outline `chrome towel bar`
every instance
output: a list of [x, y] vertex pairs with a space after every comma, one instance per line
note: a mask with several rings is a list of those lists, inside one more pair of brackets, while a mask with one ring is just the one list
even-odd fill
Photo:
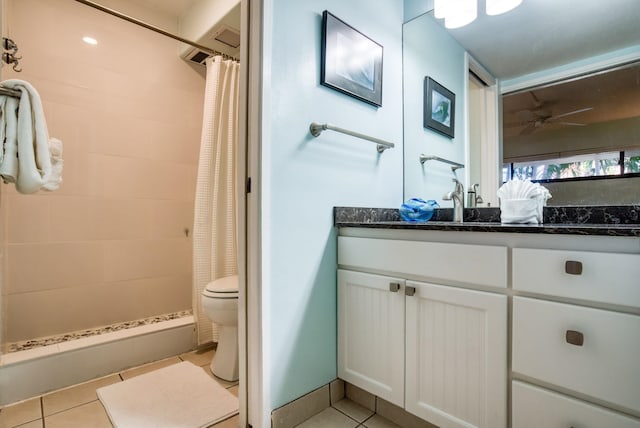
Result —
[[388, 142], [380, 139], [356, 132], [352, 131], [332, 125], [327, 123], [323, 124], [312, 122], [309, 127], [309, 130], [312, 136], [317, 137], [325, 130], [331, 130], [366, 140], [373, 142], [377, 144], [377, 151], [380, 153], [384, 152], [386, 149], [395, 147], [395, 143]]
[[452, 171], [456, 171], [455, 170], [460, 168], [464, 168], [464, 164], [462, 164], [452, 161], [433, 155], [427, 155], [421, 154], [419, 158], [420, 159], [420, 163], [423, 164], [428, 160], [435, 160], [452, 165]]

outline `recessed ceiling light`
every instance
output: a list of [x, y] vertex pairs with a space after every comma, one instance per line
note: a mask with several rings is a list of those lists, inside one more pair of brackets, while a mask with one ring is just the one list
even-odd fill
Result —
[[87, 36], [85, 36], [81, 39], [86, 43], [92, 45], [97, 45], [98, 43], [98, 42], [95, 38]]

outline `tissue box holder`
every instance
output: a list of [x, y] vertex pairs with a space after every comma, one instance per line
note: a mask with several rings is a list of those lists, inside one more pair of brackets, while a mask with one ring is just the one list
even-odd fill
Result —
[[540, 224], [544, 221], [542, 215], [543, 209], [543, 201], [536, 199], [503, 199], [500, 206], [501, 212], [501, 224]]

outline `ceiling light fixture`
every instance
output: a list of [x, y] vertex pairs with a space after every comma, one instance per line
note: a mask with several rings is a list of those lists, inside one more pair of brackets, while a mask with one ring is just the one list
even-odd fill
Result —
[[87, 36], [85, 36], [82, 38], [83, 42], [84, 42], [90, 45], [97, 45], [98, 43], [98, 42], [95, 38]]
[[461, 27], [470, 23], [476, 19], [477, 15], [477, 0], [449, 0], [450, 5], [447, 11], [447, 15], [445, 17], [445, 27], [451, 29]]
[[[438, 19], [444, 19], [446, 28], [452, 29], [461, 27], [470, 23], [476, 19], [478, 6], [477, 0], [434, 0], [434, 17]], [[487, 15], [496, 15], [510, 11], [521, 4], [523, 0], [486, 0], [486, 11]]]
[[487, 15], [498, 15], [509, 11], [515, 8], [521, 4], [523, 0], [486, 0], [486, 11]]

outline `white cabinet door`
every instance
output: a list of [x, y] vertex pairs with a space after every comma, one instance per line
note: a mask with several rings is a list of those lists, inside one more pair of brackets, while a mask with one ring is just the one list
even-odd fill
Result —
[[[410, 281], [406, 281], [406, 367], [405, 408], [410, 412], [442, 428], [451, 427], [477, 427], [496, 428], [507, 427], [507, 298], [503, 295]], [[411, 296], [411, 287], [415, 288], [415, 294]]]
[[338, 270], [338, 377], [390, 402], [402, 407], [404, 402], [404, 280], [396, 278], [348, 271]]

